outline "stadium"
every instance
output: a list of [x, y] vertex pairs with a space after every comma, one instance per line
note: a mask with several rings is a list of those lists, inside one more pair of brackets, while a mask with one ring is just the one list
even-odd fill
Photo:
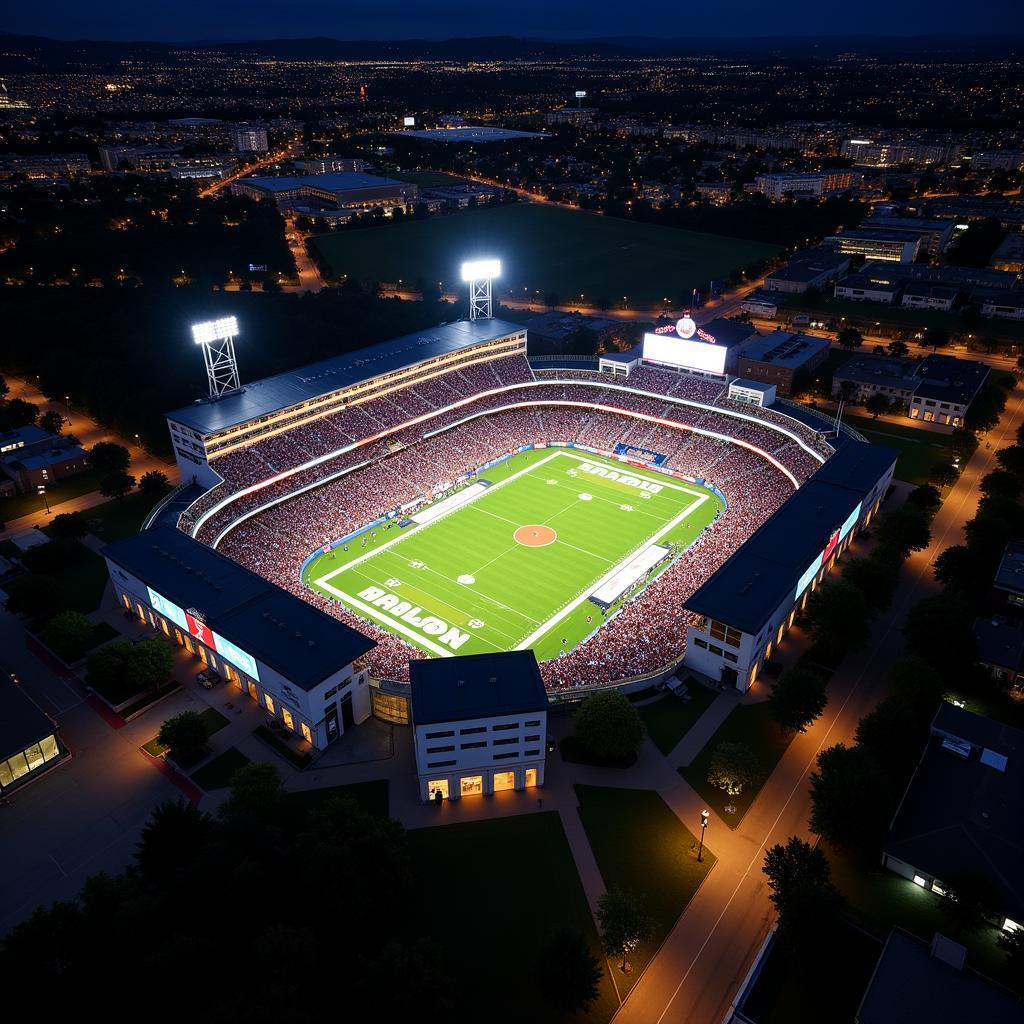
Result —
[[[317, 700], [342, 678], [355, 680], [358, 696], [341, 715], [345, 727], [372, 714], [408, 722], [408, 669], [412, 660], [533, 649], [552, 700], [573, 699], [602, 686], [643, 688], [685, 665], [726, 686], [747, 690], [815, 586], [876, 511], [891, 481], [896, 457], [814, 410], [775, 399], [773, 388], [733, 377], [745, 332], [722, 320], [698, 329], [688, 317], [647, 337], [638, 349], [597, 359], [531, 358], [525, 328], [485, 315], [381, 344], [239, 387], [231, 349], [228, 388], [166, 417], [184, 483], [147, 523], [149, 531], [106, 549], [112, 577], [124, 604], [205, 659], [219, 655], [229, 678], [270, 710], [303, 722], [303, 734], [317, 747], [337, 736]], [[318, 645], [337, 648], [335, 672], [295, 683], [289, 666], [301, 637], [316, 635]], [[243, 595], [273, 587], [282, 611], [254, 622]], [[245, 570], [231, 602], [216, 579]], [[290, 630], [291, 615], [303, 619], [304, 629]]]

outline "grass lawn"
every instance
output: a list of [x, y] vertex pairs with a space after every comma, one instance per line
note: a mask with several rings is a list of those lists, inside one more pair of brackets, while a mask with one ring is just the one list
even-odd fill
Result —
[[669, 754], [715, 699], [716, 694], [706, 687], [696, 684], [688, 688], [693, 697], [689, 703], [685, 703], [673, 694], [667, 694], [657, 701], [637, 708], [649, 735], [663, 755]]
[[191, 774], [192, 781], [206, 791], [229, 787], [233, 775], [240, 769], [250, 763], [249, 759], [234, 747], [231, 747]]
[[[98, 489], [100, 480], [104, 474], [96, 470], [88, 470], [80, 474], [48, 484], [46, 498], [51, 508], [60, 503]], [[0, 498], [0, 522], [10, 523], [15, 519], [45, 509], [46, 503], [43, 497], [35, 493]]]
[[466, 184], [467, 179], [455, 175], [433, 170], [408, 170], [404, 171], [388, 172], [387, 176], [395, 180], [414, 183], [423, 187], [439, 187]]
[[151, 510], [155, 503], [150, 496], [136, 492], [122, 500], [113, 500], [86, 510], [82, 514], [89, 524], [91, 532], [103, 540], [108, 542], [126, 538], [138, 533], [147, 513]]
[[565, 301], [606, 299], [613, 304], [625, 296], [637, 307], [660, 303], [665, 296], [679, 297], [704, 281], [724, 281], [729, 271], [778, 252], [778, 246], [637, 222], [535, 203], [519, 203], [444, 216], [320, 235], [311, 240], [336, 276], [344, 273], [368, 282], [444, 281], [446, 290], [460, 290], [459, 265], [470, 254], [490, 253], [502, 260], [502, 274], [496, 286], [498, 296], [555, 292]]
[[742, 1008], [745, 1017], [756, 1024], [818, 1024], [823, 1020], [835, 1024], [852, 1024], [881, 951], [881, 941], [846, 923], [838, 933], [823, 966], [817, 964], [814, 969], [801, 968], [778, 943], [774, 943], [749, 996]]
[[[855, 857], [838, 853], [824, 843], [823, 848], [831, 864], [832, 879], [847, 900], [850, 916], [882, 939], [896, 925], [929, 943], [936, 931], [949, 935], [950, 927], [942, 910], [942, 897], [877, 865], [866, 866]], [[998, 979], [1003, 971], [1005, 955], [997, 945], [998, 929], [990, 927], [969, 936], [952, 936], [968, 948], [967, 965], [982, 973]]]
[[687, 905], [715, 861], [713, 854], [705, 847], [702, 861], [698, 863], [695, 837], [679, 820], [655, 791], [575, 785], [580, 816], [606, 887], [618, 886], [631, 889], [645, 897], [647, 910], [655, 922], [652, 937], [631, 954], [632, 975], [616, 974], [617, 983], [622, 994], [630, 988]]
[[314, 812], [325, 803], [334, 798], [344, 798], [353, 799], [367, 814], [384, 818], [389, 817], [388, 780], [383, 779], [351, 784], [290, 792], [288, 798], [290, 802], [309, 812]]
[[[208, 736], [212, 736], [221, 729], [229, 724], [229, 719], [214, 708], [209, 707], [199, 714], [205, 726]], [[169, 748], [159, 743], [157, 736], [149, 741], [142, 748], [153, 756], [161, 756]]]
[[[763, 783], [769, 776], [791, 741], [773, 719], [767, 701], [752, 704], [738, 704], [689, 766], [679, 768], [680, 774], [733, 829], [738, 825], [756, 797]], [[746, 744], [755, 753], [762, 770], [762, 780], [757, 786], [749, 787], [737, 796], [731, 796], [706, 782], [712, 754], [717, 745], [723, 742], [734, 742]], [[729, 805], [735, 807], [735, 813], [726, 813], [724, 808]]]
[[851, 415], [844, 417], [844, 421], [864, 435], [868, 441], [900, 451], [896, 469], [897, 478], [916, 485], [927, 484], [929, 473], [936, 462], [951, 460], [952, 446], [949, 436], [923, 429], [895, 424], [871, 418]]
[[[597, 933], [558, 813], [546, 812], [414, 830], [407, 833], [419, 896], [420, 932], [428, 932], [445, 953], [459, 981], [459, 1001], [466, 1007], [487, 1007], [480, 1019], [517, 1022], [545, 1020], [534, 978], [535, 963], [542, 947], [556, 930], [569, 929], [583, 933], [603, 965]], [[604, 1024], [618, 1006], [608, 975], [601, 982], [599, 998], [587, 1015], [576, 1015], [562, 1020]]]

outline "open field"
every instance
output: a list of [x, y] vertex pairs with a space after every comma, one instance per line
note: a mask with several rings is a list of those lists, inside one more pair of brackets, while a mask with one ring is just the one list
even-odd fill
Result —
[[533, 648], [540, 660], [558, 656], [600, 627], [605, 612], [610, 616], [619, 605], [618, 598], [602, 607], [588, 599], [633, 560], [657, 545], [652, 564], [622, 596], [634, 592], [665, 567], [670, 553], [687, 547], [713, 520], [722, 503], [711, 492], [696, 485], [575, 450], [558, 448], [523, 452], [494, 467], [468, 487], [416, 514], [413, 525], [384, 527], [318, 557], [307, 568], [306, 583], [357, 613], [437, 656]]
[[849, 415], [844, 417], [844, 421], [864, 435], [868, 441], [900, 451], [895, 474], [896, 478], [915, 485], [926, 484], [935, 463], [951, 461], [953, 450], [949, 435], [911, 426], [905, 426], [867, 417]]
[[635, 306], [659, 304], [665, 297], [677, 302], [703, 281], [724, 281], [729, 271], [775, 253], [777, 246], [641, 223], [551, 206], [522, 203], [444, 216], [320, 235], [310, 240], [336, 275], [346, 274], [367, 282], [404, 282], [412, 289], [418, 280], [444, 283], [446, 290], [460, 289], [459, 266], [464, 259], [483, 254], [500, 257], [503, 270], [495, 289], [503, 296], [555, 292], [565, 303], [583, 294], [588, 302], [606, 299], [611, 304], [621, 303], [624, 295]]

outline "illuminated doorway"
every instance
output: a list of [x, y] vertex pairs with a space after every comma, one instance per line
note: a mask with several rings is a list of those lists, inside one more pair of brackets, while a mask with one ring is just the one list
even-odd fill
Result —
[[482, 794], [483, 788], [483, 779], [481, 775], [462, 777], [460, 780], [460, 796], [478, 795]]
[[525, 771], [525, 788], [532, 788], [537, 786], [537, 768], [527, 768]]
[[438, 779], [436, 780], [429, 780], [427, 784], [427, 791], [429, 799], [433, 800], [437, 800], [437, 793], [440, 792], [442, 799], [449, 799], [449, 784], [447, 779]]
[[513, 771], [507, 771], [505, 772], [495, 772], [493, 778], [493, 791], [498, 792], [515, 789], [515, 775]]

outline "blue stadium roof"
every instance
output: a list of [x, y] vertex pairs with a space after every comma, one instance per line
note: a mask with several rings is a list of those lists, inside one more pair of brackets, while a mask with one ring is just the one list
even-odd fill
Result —
[[524, 330], [520, 325], [497, 319], [479, 319], [475, 321], [453, 322], [330, 358], [307, 366], [245, 385], [241, 390], [217, 400], [203, 399], [167, 414], [168, 418], [204, 434], [211, 434], [293, 405], [337, 391], [381, 374], [387, 373], [477, 344], [494, 340]]
[[686, 608], [727, 623], [753, 635], [759, 632], [825, 547], [833, 531], [839, 528], [895, 461], [897, 453], [881, 446], [851, 441], [845, 444], [750, 537], [690, 598]]
[[375, 646], [374, 641], [169, 525], [161, 525], [103, 548], [104, 556], [183, 609], [198, 608], [211, 628], [302, 689], [309, 690]]
[[410, 662], [410, 676], [413, 724], [417, 725], [510, 715], [547, 710], [548, 698], [533, 650], [523, 650], [489, 654], [467, 655]]

